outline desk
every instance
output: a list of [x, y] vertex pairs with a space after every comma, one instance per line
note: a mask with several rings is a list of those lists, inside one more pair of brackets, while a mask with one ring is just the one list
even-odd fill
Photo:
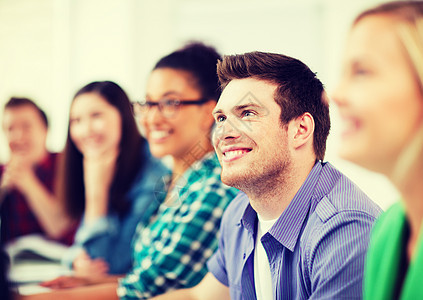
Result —
[[72, 271], [64, 267], [58, 262], [54, 262], [38, 260], [21, 260], [13, 263], [10, 268], [8, 277], [13, 286], [17, 288], [20, 294], [25, 295], [43, 292], [50, 290], [50, 289], [39, 286], [39, 283], [50, 280], [62, 275], [71, 275]]
[[39, 286], [39, 283], [50, 280], [62, 275], [71, 275], [72, 271], [60, 264], [60, 256], [66, 251], [66, 247], [38, 236], [23, 237], [23, 238], [6, 247], [6, 251], [10, 258], [10, 267], [8, 273], [8, 278], [12, 285], [18, 290], [20, 294], [25, 295], [44, 292], [50, 289]]

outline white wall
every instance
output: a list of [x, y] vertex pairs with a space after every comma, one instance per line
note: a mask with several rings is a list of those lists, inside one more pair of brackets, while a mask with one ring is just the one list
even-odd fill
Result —
[[[264, 1], [252, 0], [46, 0], [0, 0], [0, 107], [13, 95], [25, 96], [35, 99], [46, 111], [52, 124], [47, 146], [52, 150], [60, 151], [64, 144], [67, 128], [67, 117], [70, 100], [77, 89], [93, 80], [113, 80], [120, 84], [134, 100], [144, 95], [144, 84], [149, 72], [156, 61], [188, 40], [201, 40], [216, 46], [223, 55], [257, 50], [277, 52], [297, 57], [309, 65], [325, 84], [329, 94], [336, 84], [343, 44], [352, 18], [362, 9], [381, 1], [375, 0], [302, 0], [290, 1], [270, 0]], [[328, 144], [327, 158], [349, 176], [385, 209], [399, 196], [394, 188], [381, 176], [370, 173], [339, 159], [336, 150], [339, 143], [339, 119], [335, 109], [331, 107], [332, 129]], [[0, 133], [0, 162], [5, 162], [9, 156], [3, 133]]]

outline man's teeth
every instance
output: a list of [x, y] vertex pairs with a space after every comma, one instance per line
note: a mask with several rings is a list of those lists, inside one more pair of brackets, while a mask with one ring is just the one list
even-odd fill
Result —
[[233, 151], [228, 151], [224, 153], [224, 156], [227, 158], [231, 158], [242, 155], [242, 154], [248, 152], [245, 150], [237, 150]]
[[169, 132], [167, 131], [151, 131], [150, 133], [150, 137], [154, 139], [159, 139], [169, 136]]

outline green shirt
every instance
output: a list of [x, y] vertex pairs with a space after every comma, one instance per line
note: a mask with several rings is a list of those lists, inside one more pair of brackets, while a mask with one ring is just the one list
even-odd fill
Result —
[[[406, 232], [407, 223], [405, 211], [403, 204], [399, 202], [390, 207], [380, 218], [376, 223], [373, 231], [367, 256], [364, 284], [364, 299], [371, 300], [388, 300], [394, 298], [394, 290], [396, 285], [401, 257], [407, 246], [404, 242], [404, 236]], [[420, 235], [415, 255], [409, 264], [402, 287], [400, 299], [407, 300], [423, 299], [423, 243], [421, 233]]]
[[[224, 185], [220, 179], [221, 168], [214, 152], [208, 154], [200, 160], [193, 164], [180, 178], [168, 197], [174, 201], [170, 204], [162, 204], [156, 217], [146, 227], [139, 223], [133, 243], [134, 253], [133, 251], [134, 265], [130, 273], [120, 280], [117, 294], [122, 299], [147, 299], [155, 295], [161, 294], [169, 290], [190, 287], [196, 285], [204, 276], [207, 272], [206, 262], [218, 247], [218, 239], [217, 235], [224, 209], [236, 195], [238, 190]], [[157, 193], [158, 198], [165, 197], [167, 192]]]

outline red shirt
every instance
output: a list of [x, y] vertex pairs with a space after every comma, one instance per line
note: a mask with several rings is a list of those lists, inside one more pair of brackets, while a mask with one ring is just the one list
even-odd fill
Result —
[[[32, 212], [28, 204], [24, 195], [14, 188], [6, 195], [0, 209], [1, 223], [1, 243], [5, 243], [17, 237], [29, 234], [41, 234], [47, 237], [47, 234], [41, 226], [36, 217]], [[52, 191], [53, 193], [58, 153], [50, 153], [40, 164], [35, 167], [35, 173], [38, 178], [51, 193]], [[76, 225], [74, 225], [61, 237], [57, 241], [70, 246], [73, 242], [76, 229]], [[4, 166], [0, 166], [0, 180], [4, 170]]]

